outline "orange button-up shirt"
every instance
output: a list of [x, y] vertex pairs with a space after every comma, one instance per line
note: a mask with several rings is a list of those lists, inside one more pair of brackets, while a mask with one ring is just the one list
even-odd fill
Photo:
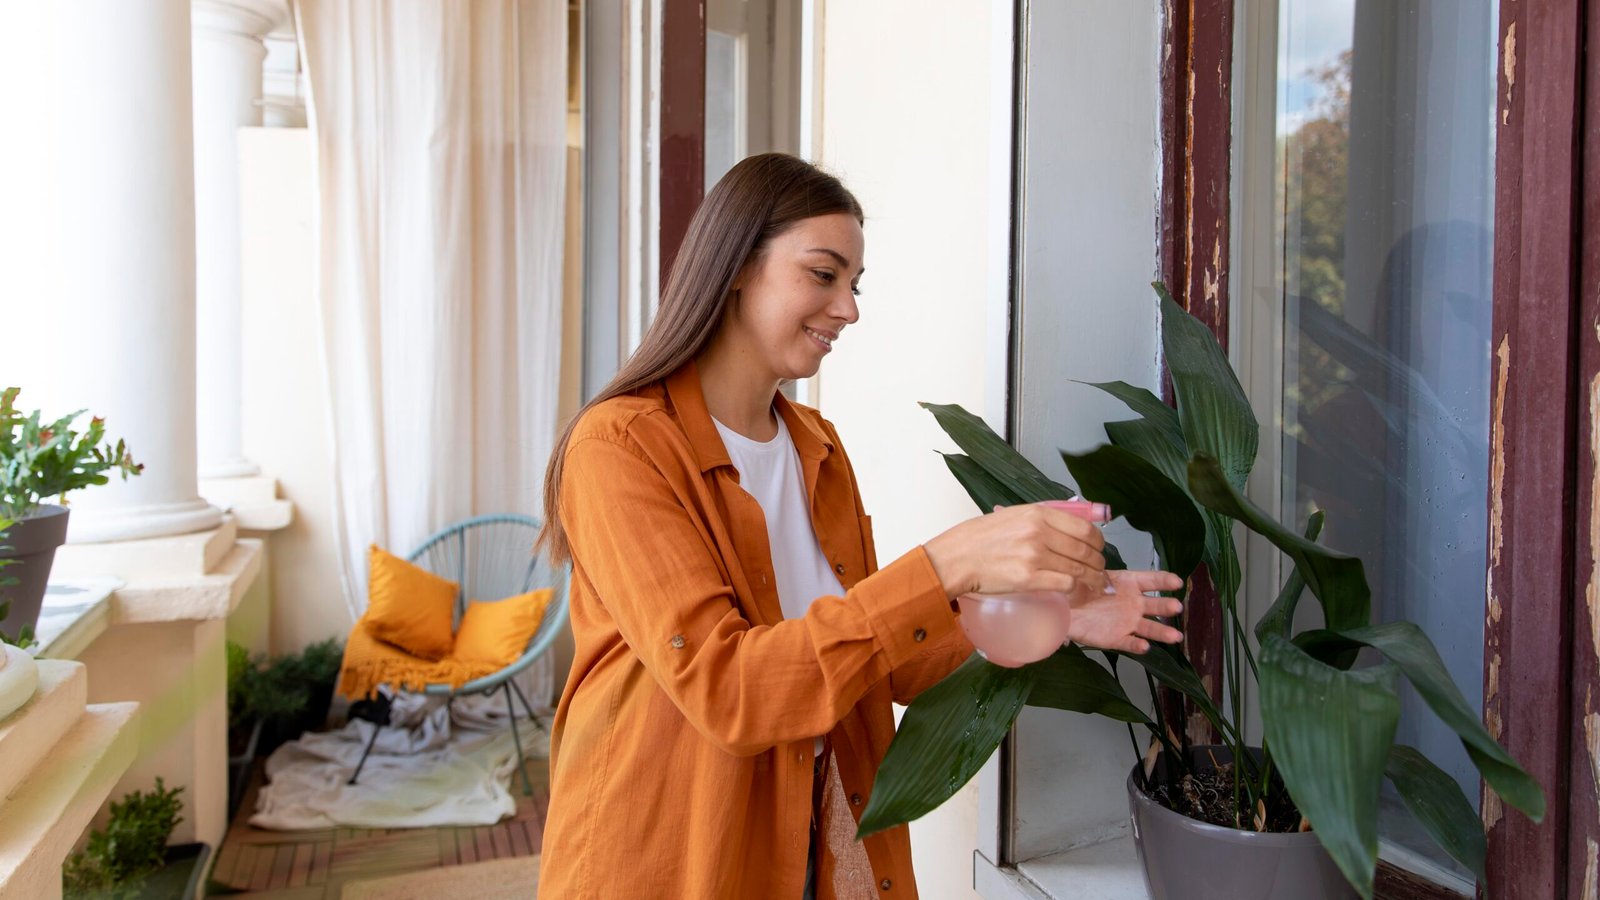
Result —
[[567, 448], [560, 513], [572, 549], [571, 614], [576, 657], [557, 710], [551, 741], [551, 797], [543, 843], [539, 894], [548, 898], [801, 898], [813, 808], [814, 738], [825, 735], [830, 749], [819, 828], [818, 898], [915, 898], [908, 831], [900, 826], [856, 842], [854, 830], [894, 731], [891, 701], [905, 703], [955, 669], [972, 652], [931, 563], [920, 546], [879, 571], [856, 480], [835, 430], [816, 411], [774, 396], [801, 460], [815, 534], [845, 589], [845, 596], [817, 598], [802, 618], [785, 620], [780, 609], [762, 509], [743, 488], [706, 407], [696, 367], [691, 362], [663, 383], [600, 404], [584, 415]]

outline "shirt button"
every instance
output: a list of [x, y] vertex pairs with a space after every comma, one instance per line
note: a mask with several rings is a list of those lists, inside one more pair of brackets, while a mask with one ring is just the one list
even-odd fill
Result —
[[850, 801], [852, 805], [857, 806], [861, 805], [863, 799], [859, 793], [853, 793], [850, 797]]
[[917, 628], [913, 633], [913, 638], [914, 642], [923, 642], [927, 636], [924, 628]]
[[837, 574], [841, 575], [845, 574], [846, 568], [844, 564], [840, 563], [835, 565], [835, 570]]
[[681, 649], [685, 646], [686, 641], [683, 635], [680, 634], [672, 636], [670, 640], [670, 645], [675, 649]]
[[892, 885], [892, 881], [886, 877], [879, 884], [880, 889], [883, 891], [887, 891], [891, 889]]

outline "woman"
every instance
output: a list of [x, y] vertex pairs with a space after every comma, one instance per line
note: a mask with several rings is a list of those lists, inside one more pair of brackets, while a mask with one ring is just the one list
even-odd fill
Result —
[[1177, 641], [1178, 632], [1145, 616], [1175, 614], [1178, 602], [1141, 594], [1181, 584], [1167, 573], [1117, 573], [1108, 594], [1099, 531], [1069, 513], [1033, 505], [1000, 510], [959, 524], [879, 570], [855, 478], [836, 431], [816, 411], [787, 401], [778, 390], [784, 380], [810, 377], [859, 313], [855, 298], [863, 268], [862, 208], [838, 180], [793, 157], [772, 153], [741, 161], [713, 188], [695, 214], [668, 280], [656, 320], [613, 382], [581, 412], [558, 443], [547, 473], [543, 544], [557, 560], [570, 560], [575, 660], [557, 712], [551, 739], [551, 797], [542, 850], [541, 896], [556, 898], [757, 898], [916, 897], [905, 827], [854, 841], [855, 825], [894, 730], [891, 702], [908, 703], [974, 652], [957, 623], [951, 599], [967, 591], [1057, 590], [1097, 601], [1073, 639], [1140, 653], [1148, 640]]

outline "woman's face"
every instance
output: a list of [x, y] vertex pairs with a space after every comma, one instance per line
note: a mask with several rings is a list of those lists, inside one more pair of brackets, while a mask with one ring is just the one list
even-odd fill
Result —
[[806, 218], [771, 240], [763, 253], [745, 267], [733, 284], [737, 293], [728, 306], [718, 337], [730, 350], [779, 381], [813, 376], [846, 326], [860, 318], [855, 297], [863, 271], [864, 238], [860, 224], [850, 215], [841, 213]]

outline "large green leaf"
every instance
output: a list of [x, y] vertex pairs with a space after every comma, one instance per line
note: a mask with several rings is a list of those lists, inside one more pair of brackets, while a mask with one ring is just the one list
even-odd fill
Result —
[[1163, 284], [1153, 284], [1160, 298], [1163, 351], [1172, 380], [1177, 410], [1187, 448], [1192, 452], [1204, 452], [1220, 460], [1229, 482], [1242, 490], [1255, 460], [1259, 440], [1258, 425], [1248, 401], [1226, 355], [1209, 329], [1175, 302]]
[[1535, 822], [1542, 821], [1546, 800], [1539, 785], [1489, 734], [1454, 682], [1433, 644], [1417, 625], [1407, 622], [1394, 622], [1341, 631], [1344, 637], [1377, 649], [1405, 675], [1434, 713], [1460, 737], [1470, 757], [1485, 779], [1506, 802], [1525, 813]]
[[858, 838], [919, 818], [952, 796], [976, 774], [1002, 740], [1026, 700], [1037, 676], [1031, 667], [1014, 669], [994, 666], [975, 654], [953, 673], [921, 695], [907, 710], [876, 775], [869, 802], [859, 822]]
[[1262, 648], [1259, 684], [1265, 739], [1291, 797], [1345, 876], [1363, 898], [1371, 898], [1377, 855], [1377, 806], [1386, 763], [1399, 718], [1399, 701], [1394, 689], [1397, 674], [1390, 665], [1347, 672], [1320, 663], [1283, 638], [1270, 634]]
[[1212, 457], [1197, 452], [1189, 464], [1189, 486], [1194, 498], [1213, 511], [1243, 522], [1250, 529], [1261, 534], [1291, 558], [1322, 607], [1327, 628], [1341, 631], [1366, 625], [1370, 620], [1371, 596], [1361, 559], [1332, 551], [1290, 531], [1243, 496], [1228, 480], [1219, 462]]
[[1154, 725], [1147, 715], [1130, 701], [1114, 674], [1087, 656], [1079, 645], [1067, 644], [1048, 658], [1030, 666], [1036, 673], [1037, 678], [1027, 700], [1028, 705], [1053, 708], [1074, 712], [1103, 715], [1116, 720], [1137, 724]]
[[1295, 634], [1291, 640], [1300, 649], [1319, 661], [1338, 669], [1347, 670], [1354, 666], [1364, 645], [1349, 639], [1341, 633], [1325, 629], [1309, 629]]
[[1025, 502], [1017, 493], [997, 479], [969, 457], [961, 454], [941, 454], [950, 470], [979, 508], [981, 513], [987, 514], [997, 506], [1006, 507]]
[[1062, 457], [1084, 496], [1089, 499], [1110, 504], [1113, 514], [1125, 517], [1134, 527], [1151, 535], [1164, 569], [1187, 578], [1199, 563], [1205, 542], [1205, 524], [1185, 492], [1152, 464], [1126, 449], [1108, 443], [1080, 456], [1062, 452]]
[[959, 406], [920, 403], [933, 413], [938, 423], [967, 456], [1027, 503], [1048, 500], [1070, 499], [1074, 496], [1070, 490], [1047, 477], [1021, 454], [991, 430], [983, 420]]
[[1081, 382], [1106, 392], [1126, 403], [1131, 410], [1141, 415], [1144, 421], [1149, 421], [1168, 442], [1182, 451], [1186, 459], [1187, 447], [1176, 409], [1164, 403], [1149, 390], [1119, 381], [1102, 383]]
[[[1296, 607], [1306, 585], [1305, 578], [1295, 565], [1275, 601], [1265, 614], [1260, 617], [1254, 630], [1258, 643], [1264, 642], [1267, 634], [1275, 634], [1281, 637], [1289, 637]], [[1320, 509], [1314, 511], [1308, 519], [1304, 536], [1309, 541], [1316, 542], [1325, 520], [1325, 513]]]
[[1193, 703], [1196, 709], [1202, 713], [1218, 734], [1226, 735], [1229, 731], [1219, 710], [1192, 664], [1178, 648], [1166, 644], [1152, 643], [1148, 652], [1141, 654], [1118, 655], [1141, 666], [1163, 686], [1177, 691]]
[[[1105, 429], [1112, 444], [1130, 451], [1152, 464], [1183, 490], [1187, 498], [1187, 452], [1179, 450], [1160, 434], [1159, 428], [1146, 419], [1106, 422]], [[1195, 504], [1195, 509], [1206, 521], [1203, 559], [1210, 562], [1216, 558], [1217, 546], [1216, 534], [1209, 519], [1209, 512]]]
[[1398, 744], [1391, 747], [1384, 772], [1407, 807], [1439, 846], [1474, 873], [1480, 882], [1485, 880], [1486, 841], [1479, 816], [1455, 779], [1441, 770], [1414, 748]]

